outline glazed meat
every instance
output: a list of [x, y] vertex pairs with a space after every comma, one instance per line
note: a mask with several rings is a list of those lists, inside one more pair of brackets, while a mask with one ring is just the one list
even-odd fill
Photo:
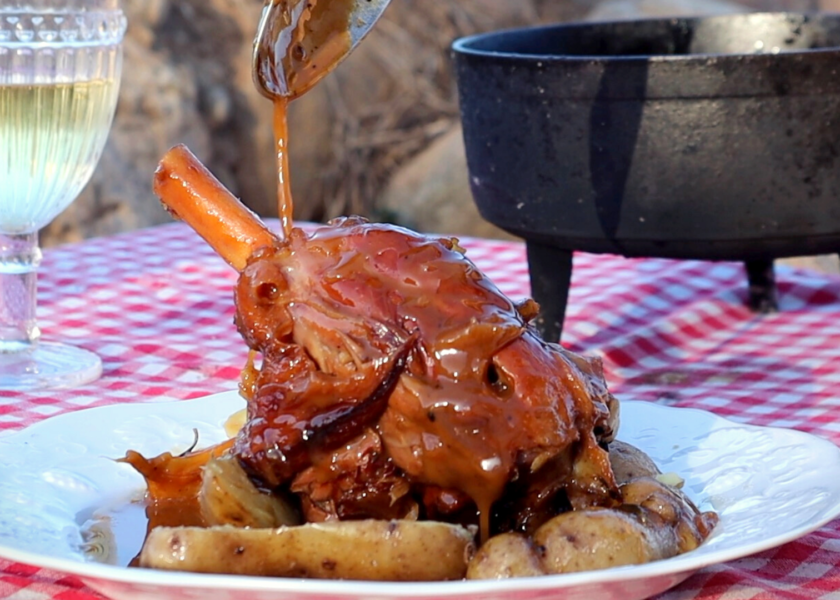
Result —
[[[140, 566], [234, 573], [301, 575], [298, 550], [314, 565], [332, 565], [337, 551], [328, 530], [343, 539], [350, 570], [314, 569], [313, 576], [375, 578], [492, 578], [572, 572], [647, 562], [693, 550], [708, 537], [718, 519], [714, 513], [701, 511], [641, 451], [613, 439], [618, 426], [618, 404], [607, 391], [600, 363], [541, 340], [529, 323], [539, 309], [532, 301], [513, 304], [469, 261], [455, 239], [427, 236], [355, 217], [337, 220], [310, 232], [291, 227], [275, 235], [211, 175], [185, 147], [176, 147], [164, 157], [156, 174], [155, 190], [172, 212], [186, 220], [240, 275], [235, 290], [236, 324], [251, 353], [240, 383], [248, 414], [236, 437], [211, 448], [149, 459], [130, 451], [123, 460], [143, 474], [148, 484], [149, 537], [140, 558]], [[393, 558], [410, 557], [410, 564], [438, 564], [421, 558], [441, 554], [456, 558], [445, 574], [423, 568], [397, 573], [370, 568], [369, 546], [392, 548]], [[393, 547], [398, 529], [414, 542]], [[430, 531], [438, 532], [438, 545], [425, 545]], [[298, 536], [307, 543], [294, 550], [287, 543]], [[337, 521], [322, 530], [320, 521]]]
[[482, 539], [501, 531], [531, 532], [560, 511], [619, 505], [620, 496], [605, 448], [617, 427], [617, 404], [607, 391], [599, 361], [581, 357], [540, 339], [528, 322], [539, 310], [532, 301], [514, 305], [469, 261], [455, 239], [432, 237], [354, 217], [337, 220], [310, 233], [294, 227], [281, 237], [271, 232], [228, 191], [182, 146], [166, 155], [156, 174], [155, 190], [173, 212], [186, 220], [241, 274], [235, 290], [236, 325], [256, 360], [244, 369], [242, 389], [248, 403], [246, 424], [235, 439], [233, 454], [261, 489], [297, 495], [306, 520], [415, 518], [481, 525]]
[[562, 510], [615, 505], [620, 496], [603, 446], [611, 437], [617, 415], [615, 402], [607, 392], [599, 362], [574, 355], [558, 345], [543, 342], [527, 323], [538, 311], [533, 301], [514, 306], [464, 255], [456, 240], [430, 237], [357, 218], [343, 218], [308, 234], [297, 228], [284, 240], [260, 248], [249, 258], [236, 287], [236, 325], [249, 347], [263, 358], [260, 368], [249, 366], [244, 375], [249, 420], [235, 441], [234, 453], [254, 479], [267, 490], [287, 486], [300, 497], [307, 521], [355, 518], [429, 518], [481, 524], [484, 535], [511, 529], [529, 532]]
[[[262, 16], [274, 15], [267, 28], [262, 25], [254, 57], [269, 70], [254, 71], [261, 84], [283, 74], [288, 94], [273, 95], [280, 231], [275, 234], [243, 205], [182, 145], [166, 153], [155, 174], [155, 192], [174, 215], [184, 219], [240, 274], [235, 290], [236, 326], [251, 352], [239, 386], [248, 403], [245, 422], [233, 441], [214, 448], [148, 459], [130, 451], [124, 459], [146, 477], [149, 493], [149, 535], [139, 560], [146, 567], [240, 574], [410, 580], [507, 577], [565, 572], [647, 562], [689, 550], [704, 540], [717, 520], [657, 479], [658, 471], [631, 451], [607, 453], [618, 426], [618, 404], [607, 391], [600, 361], [579, 356], [542, 340], [529, 324], [540, 309], [533, 301], [513, 304], [465, 256], [456, 239], [428, 236], [354, 217], [338, 219], [309, 233], [293, 226], [287, 127], [288, 103], [329, 70], [350, 47], [355, 3], [295, 2], [268, 2]], [[172, 513], [187, 513], [208, 528], [158, 527]], [[463, 526], [479, 525], [479, 553], [474, 555], [476, 528]], [[616, 482], [615, 473], [633, 478]]]

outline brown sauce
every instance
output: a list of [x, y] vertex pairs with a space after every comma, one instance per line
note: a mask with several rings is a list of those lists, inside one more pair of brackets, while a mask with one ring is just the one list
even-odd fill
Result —
[[171, 453], [165, 453], [152, 458], [147, 458], [135, 451], [130, 450], [119, 461], [130, 465], [144, 477], [147, 485], [147, 492], [145, 512], [147, 523], [147, 533], [159, 526], [207, 526], [200, 511], [199, 492], [202, 482], [202, 468], [210, 458], [218, 457], [228, 452], [234, 440], [229, 440], [201, 451], [189, 452], [174, 457]]
[[288, 146], [288, 125], [287, 118], [288, 100], [283, 97], [277, 97], [274, 102], [274, 131], [278, 178], [277, 182], [278, 214], [280, 220], [283, 239], [288, 239], [293, 225], [293, 204], [291, 188]]
[[278, 179], [278, 214], [284, 239], [288, 238], [292, 225], [293, 203], [291, 191], [289, 162], [288, 105], [291, 100], [304, 94], [331, 70], [349, 51], [351, 44], [349, 29], [355, 2], [351, 0], [275, 0], [264, 9], [270, 11], [269, 30], [261, 36], [261, 40], [276, 40], [274, 46], [257, 47], [257, 52], [269, 59], [261, 62], [254, 74], [260, 90], [272, 89], [278, 92], [272, 99], [274, 103], [274, 132]]

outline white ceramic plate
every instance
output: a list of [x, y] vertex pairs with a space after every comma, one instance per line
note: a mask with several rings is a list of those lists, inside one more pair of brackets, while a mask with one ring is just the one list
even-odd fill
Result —
[[[114, 599], [229, 599], [245, 597], [257, 600], [392, 599], [458, 599], [475, 598], [639, 600], [664, 591], [703, 567], [758, 552], [800, 537], [840, 515], [840, 479], [826, 474], [840, 471], [840, 450], [831, 443], [800, 432], [738, 425], [706, 412], [662, 407], [647, 403], [623, 402], [620, 438], [647, 451], [664, 471], [678, 472], [686, 481], [686, 491], [704, 509], [714, 509], [721, 515], [720, 525], [702, 548], [682, 556], [637, 567], [624, 567], [605, 571], [502, 581], [394, 584], [214, 576], [135, 569], [122, 566], [137, 551], [142, 540], [144, 523], [136, 517], [142, 510], [130, 501], [142, 498], [144, 482], [129, 466], [112, 461], [132, 448], [148, 455], [187, 448], [197, 428], [204, 446], [223, 439], [223, 422], [244, 404], [233, 392], [191, 401], [111, 406], [73, 413], [50, 419], [19, 433], [0, 438], [0, 557], [77, 575], [91, 587]], [[99, 531], [98, 545], [106, 548], [108, 564], [92, 561], [82, 532]]]

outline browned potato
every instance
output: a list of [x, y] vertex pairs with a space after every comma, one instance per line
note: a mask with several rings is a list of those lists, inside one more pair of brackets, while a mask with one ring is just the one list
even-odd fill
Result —
[[505, 533], [490, 538], [487, 542], [483, 544], [469, 564], [466, 575], [467, 579], [496, 579], [544, 575], [545, 572], [531, 542], [526, 536], [516, 533]]
[[655, 477], [660, 474], [660, 470], [648, 455], [639, 449], [627, 443], [615, 440], [609, 444], [609, 458], [616, 480], [619, 485], [639, 477]]
[[140, 563], [142, 567], [199, 572], [265, 576], [394, 581], [426, 581], [459, 579], [465, 576], [468, 561], [474, 551], [472, 531], [459, 526], [434, 522], [365, 520], [321, 523], [274, 529], [243, 529], [226, 526], [207, 528], [182, 527], [176, 528], [156, 528], [149, 535], [141, 553]]
[[561, 514], [544, 524], [535, 532], [533, 540], [536, 547], [542, 550], [541, 562], [546, 573], [566, 573], [602, 569], [619, 566], [645, 563], [669, 556], [657, 533], [642, 525], [639, 519], [621, 510], [603, 509], [570, 512]]
[[291, 505], [281, 498], [258, 490], [250, 480], [235, 458], [231, 456], [210, 459], [203, 469], [199, 499], [201, 514], [208, 525], [231, 525], [239, 527], [270, 528], [286, 525], [296, 525], [300, 523], [300, 517]]
[[671, 478], [681, 482], [675, 475], [670, 478], [662, 474], [650, 457], [634, 446], [616, 440], [609, 444], [610, 461], [617, 481], [621, 486], [623, 505], [613, 509], [592, 509], [566, 512], [555, 517], [538, 528], [531, 539], [519, 534], [508, 533], [491, 538], [478, 551], [468, 567], [467, 578], [472, 579], [491, 579], [587, 571], [634, 564], [641, 564], [669, 557], [694, 549], [709, 535], [717, 520], [713, 513], [700, 513], [678, 487], [667, 483]]
[[680, 490], [649, 477], [641, 477], [622, 485], [621, 490], [625, 503], [639, 506], [641, 510], [647, 511], [654, 518], [659, 520], [662, 524], [659, 528], [672, 530], [676, 536], [674, 553], [683, 553], [697, 548], [709, 534], [716, 524], [718, 519], [715, 513], [701, 513], [687, 496]]

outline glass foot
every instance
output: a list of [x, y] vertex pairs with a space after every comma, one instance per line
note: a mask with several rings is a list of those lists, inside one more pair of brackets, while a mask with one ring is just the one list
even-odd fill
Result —
[[52, 388], [66, 388], [88, 383], [100, 377], [102, 372], [102, 361], [96, 354], [80, 348], [60, 343], [40, 342], [33, 349], [11, 353], [0, 353], [0, 390], [9, 390], [22, 391]]

